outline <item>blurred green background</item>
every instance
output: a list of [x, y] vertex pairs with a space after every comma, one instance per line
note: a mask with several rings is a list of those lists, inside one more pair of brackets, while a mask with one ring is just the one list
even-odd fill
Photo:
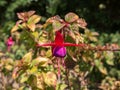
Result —
[[[24, 11], [35, 10], [37, 13], [38, 14], [44, 17], [43, 20], [43, 21], [47, 18], [49, 17], [57, 14], [61, 16], [61, 17], [65, 15], [66, 13], [70, 12], [74, 12], [80, 16], [81, 17], [85, 18], [88, 24], [88, 28], [90, 28], [95, 29], [95, 30], [100, 32], [115, 33], [116, 31], [120, 31], [120, 10], [119, 5], [120, 7], [120, 1], [118, 0], [73, 0], [75, 1], [71, 0], [0, 0], [0, 28], [4, 28], [6, 25], [9, 32], [10, 28], [10, 24], [11, 26], [14, 24], [11, 24], [17, 20], [17, 18], [16, 13], [19, 12]], [[5, 31], [7, 31], [6, 29]]]

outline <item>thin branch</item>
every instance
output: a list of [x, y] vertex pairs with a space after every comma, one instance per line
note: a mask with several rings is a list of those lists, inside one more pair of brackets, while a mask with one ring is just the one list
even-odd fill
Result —
[[[100, 46], [96, 46], [94, 47], [88, 44], [83, 44], [85, 45], [81, 46], [81, 49], [85, 50], [98, 51], [114, 51], [112, 52], [116, 51], [120, 51], [120, 47], [117, 45], [110, 45]], [[78, 45], [79, 45], [79, 44], [78, 43]]]

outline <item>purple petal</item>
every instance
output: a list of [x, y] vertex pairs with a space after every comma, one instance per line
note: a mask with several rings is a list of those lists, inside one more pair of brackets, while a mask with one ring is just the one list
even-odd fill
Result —
[[65, 57], [66, 55], [66, 48], [62, 46], [63, 47], [59, 46], [56, 46], [58, 47], [54, 47], [53, 50], [53, 56], [60, 57]]

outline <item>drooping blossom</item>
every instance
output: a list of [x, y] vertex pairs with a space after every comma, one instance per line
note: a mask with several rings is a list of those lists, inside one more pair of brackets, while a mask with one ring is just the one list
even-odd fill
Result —
[[52, 46], [52, 55], [59, 58], [57, 58], [58, 70], [58, 80], [60, 80], [60, 71], [61, 73], [60, 69], [60, 65], [62, 62], [63, 67], [65, 67], [64, 58], [65, 57], [67, 53], [66, 48], [66, 46], [81, 46], [82, 47], [86, 45], [84, 44], [77, 44], [65, 42], [64, 41], [63, 35], [58, 31], [56, 31], [55, 41], [51, 43], [39, 44], [37, 45], [38, 47], [43, 46]]
[[12, 37], [9, 37], [7, 40], [6, 45], [7, 43], [7, 51], [10, 51], [11, 46], [14, 44], [14, 41]]
[[37, 44], [38, 47], [43, 46], [52, 46], [52, 55], [56, 57], [61, 57], [61, 58], [65, 57], [67, 53], [66, 50], [66, 46], [81, 46], [82, 47], [86, 45], [84, 44], [77, 44], [66, 42], [64, 42], [64, 39], [62, 34], [58, 31], [56, 31], [55, 41], [51, 43], [39, 44]]

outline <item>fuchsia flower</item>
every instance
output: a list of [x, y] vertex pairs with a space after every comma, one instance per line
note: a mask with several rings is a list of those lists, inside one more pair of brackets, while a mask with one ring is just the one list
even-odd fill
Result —
[[65, 57], [67, 53], [66, 48], [66, 46], [81, 46], [82, 47], [86, 45], [84, 44], [76, 44], [65, 42], [64, 41], [63, 35], [58, 31], [56, 31], [55, 41], [51, 43], [40, 44], [36, 45], [39, 47], [40, 46], [52, 46], [52, 55], [56, 57], [60, 57], [61, 58], [57, 58], [58, 70], [58, 79], [60, 82], [60, 75], [61, 71], [60, 70], [60, 64], [61, 62], [63, 66], [65, 69], [64, 57]]
[[6, 42], [7, 46], [7, 51], [10, 51], [11, 46], [15, 43], [14, 42], [12, 38], [13, 37], [9, 37], [7, 40], [7, 44]]
[[62, 63], [62, 65], [65, 69], [65, 65], [64, 58], [65, 57], [67, 53], [66, 48], [66, 46], [81, 46], [82, 47], [86, 45], [84, 44], [77, 44], [65, 42], [64, 41], [63, 35], [58, 31], [56, 31], [55, 41], [52, 43], [39, 44], [37, 45], [38, 47], [41, 46], [52, 46], [52, 55], [56, 57], [60, 57], [61, 58], [57, 58], [58, 70], [58, 81], [60, 81], [60, 72], [61, 74], [60, 67], [60, 63]]
[[86, 45], [84, 44], [77, 44], [65, 42], [64, 41], [63, 35], [58, 31], [56, 31], [56, 35], [55, 40], [53, 43], [39, 44], [36, 46], [52, 46], [52, 52], [53, 56], [57, 57], [61, 57], [61, 58], [65, 57], [67, 53], [66, 50], [66, 46], [81, 46], [82, 47]]

